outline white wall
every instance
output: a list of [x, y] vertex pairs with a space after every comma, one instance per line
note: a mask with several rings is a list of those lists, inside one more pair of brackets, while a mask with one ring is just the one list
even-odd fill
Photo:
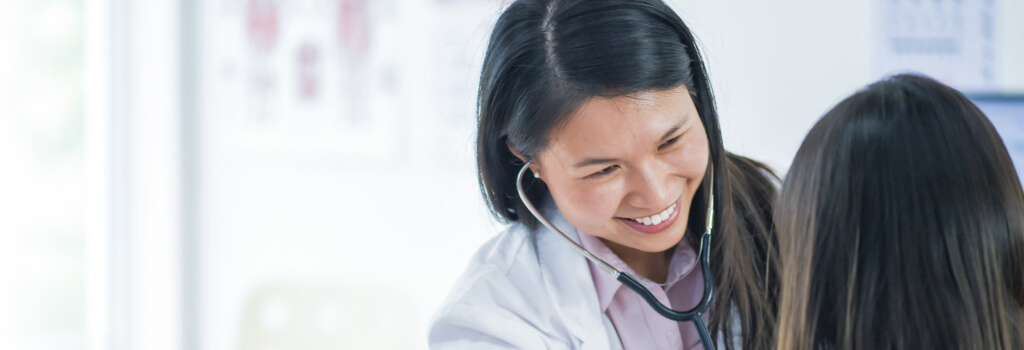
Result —
[[[807, 0], [793, 0], [770, 2], [742, 0], [699, 1], [675, 0], [670, 2], [703, 43], [720, 111], [724, 139], [727, 149], [768, 163], [783, 176], [803, 138], [815, 121], [833, 105], [859, 88], [882, 77], [874, 66], [875, 50], [876, 1], [850, 1], [834, 2]], [[1024, 23], [1018, 20], [1024, 13], [1024, 2], [1011, 0], [996, 1], [998, 19], [996, 36], [997, 46], [998, 87], [1005, 92], [1024, 92], [1024, 45]]]
[[[394, 349], [425, 348], [428, 321], [476, 248], [497, 232], [478, 193], [473, 165], [473, 94], [486, 37], [499, 8], [498, 1], [370, 1], [377, 24], [372, 30], [373, 42], [357, 74], [345, 69], [352, 59], [336, 42], [332, 2], [300, 1], [281, 3], [279, 37], [269, 50], [254, 49], [244, 33], [245, 3], [211, 3], [203, 5], [202, 81], [201, 167], [199, 344], [202, 349], [247, 349], [250, 343], [302, 349], [299, 338], [317, 338], [322, 347]], [[306, 100], [296, 97], [294, 51], [306, 44], [319, 48], [322, 89], [318, 97]], [[366, 94], [356, 99], [346, 95], [345, 79], [358, 79], [364, 73]], [[251, 78], [273, 76], [274, 88], [253, 92]], [[312, 298], [323, 307], [314, 312], [303, 308], [296, 300]], [[312, 335], [291, 333], [292, 327], [326, 330]], [[372, 119], [359, 123], [350, 121], [353, 109]], [[270, 300], [255, 308], [268, 293]]]
[[84, 115], [86, 211], [86, 284], [88, 349], [181, 349], [181, 195], [181, 131], [179, 127], [182, 110], [180, 96], [179, 3], [171, 0], [140, 2], [128, 0], [100, 0], [85, 3], [85, 110]]
[[809, 0], [794, 0], [782, 2], [736, 1], [673, 1], [675, 7], [684, 21], [688, 21], [703, 44], [719, 108], [724, 140], [728, 149], [736, 153], [766, 162], [780, 172], [784, 172], [805, 134], [822, 113], [844, 96], [874, 79], [871, 63], [871, 1], [826, 2]]

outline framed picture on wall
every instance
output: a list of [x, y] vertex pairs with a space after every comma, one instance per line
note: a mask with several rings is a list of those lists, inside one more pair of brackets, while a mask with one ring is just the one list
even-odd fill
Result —
[[975, 94], [968, 96], [986, 115], [997, 130], [1009, 152], [1019, 177], [1024, 175], [1024, 94]]

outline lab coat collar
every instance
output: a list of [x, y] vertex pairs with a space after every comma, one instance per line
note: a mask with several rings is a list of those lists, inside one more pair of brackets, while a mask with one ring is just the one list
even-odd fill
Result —
[[[610, 337], [617, 339], [614, 329], [607, 329], [592, 278], [585, 258], [581, 255], [557, 233], [542, 226], [535, 233], [534, 238], [538, 253], [538, 257], [545, 282], [552, 287], [548, 292], [570, 334], [581, 337], [578, 341], [588, 344], [588, 348], [611, 349]], [[580, 242], [578, 232], [562, 215], [549, 196], [545, 201], [544, 214], [555, 226], [576, 242]]]
[[[602, 312], [606, 312], [612, 301], [615, 295], [620, 289], [624, 287], [613, 275], [607, 273], [595, 264], [588, 261], [588, 265], [595, 285]], [[611, 265], [621, 271], [631, 271], [627, 265], [618, 258], [606, 245], [601, 242], [599, 238], [583, 233], [577, 232], [578, 236], [583, 247], [599, 258], [604, 260]]]

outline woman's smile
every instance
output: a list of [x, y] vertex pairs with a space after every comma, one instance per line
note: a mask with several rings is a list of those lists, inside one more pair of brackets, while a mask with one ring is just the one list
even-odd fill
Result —
[[671, 226], [675, 223], [679, 213], [679, 204], [681, 199], [677, 199], [671, 205], [660, 212], [645, 217], [627, 218], [616, 217], [620, 221], [627, 226], [636, 231], [645, 234], [653, 234], [662, 232]]

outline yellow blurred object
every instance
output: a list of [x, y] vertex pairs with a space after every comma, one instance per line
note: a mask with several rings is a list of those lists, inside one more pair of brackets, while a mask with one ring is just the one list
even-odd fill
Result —
[[246, 301], [241, 319], [239, 350], [301, 349], [306, 350], [333, 349], [407, 349], [412, 346], [407, 335], [417, 333], [408, 327], [410, 323], [402, 310], [408, 310], [402, 296], [385, 287], [374, 288], [363, 284], [361, 288], [312, 285], [277, 284], [258, 289]]

